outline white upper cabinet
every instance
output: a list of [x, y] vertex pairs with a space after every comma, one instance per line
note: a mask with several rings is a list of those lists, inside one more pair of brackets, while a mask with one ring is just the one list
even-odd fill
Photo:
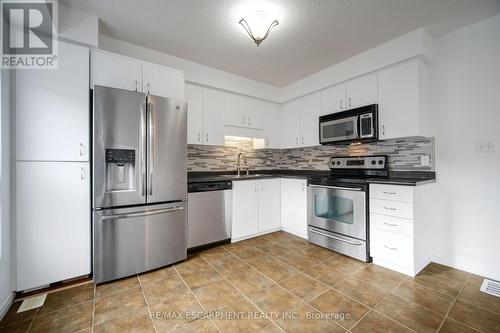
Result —
[[264, 137], [265, 141], [264, 146], [265, 148], [274, 149], [281, 149], [281, 129], [280, 108], [279, 104], [274, 103], [270, 102], [263, 102], [263, 114], [265, 115], [264, 130]]
[[319, 125], [320, 103], [320, 93], [314, 93], [303, 97], [298, 100], [299, 104], [300, 114], [300, 144], [302, 147], [315, 146], [319, 145]]
[[350, 109], [372, 104], [376, 104], [378, 100], [378, 90], [377, 73], [371, 73], [349, 81], [346, 84], [346, 105], [347, 109]]
[[246, 98], [240, 95], [228, 93], [226, 93], [225, 99], [224, 124], [228, 126], [246, 127], [246, 121], [245, 117], [246, 109]]
[[143, 91], [152, 95], [180, 100], [185, 100], [184, 75], [182, 71], [175, 69], [153, 64], [143, 63], [142, 67]]
[[426, 103], [427, 99], [427, 67], [417, 59], [404, 63], [400, 64], [384, 69], [379, 72], [379, 123], [380, 139], [385, 139], [414, 136], [433, 136], [430, 132], [432, 122], [429, 114], [430, 110]]
[[294, 148], [300, 147], [300, 113], [299, 104], [297, 100], [293, 100], [282, 105], [281, 114], [281, 148], [285, 149]]
[[152, 95], [180, 100], [185, 100], [185, 82], [183, 72], [179, 70], [130, 58], [101, 51], [91, 51], [91, 89], [95, 85], [99, 85], [133, 91], [148, 93]]
[[216, 89], [203, 88], [203, 143], [209, 145], [217, 145], [224, 146], [224, 126], [225, 104], [225, 93]]
[[133, 91], [143, 91], [142, 82], [142, 66], [141, 62], [132, 59], [98, 51], [91, 51], [91, 89], [95, 85], [105, 86], [110, 87]]
[[188, 115], [188, 125], [187, 140], [188, 144], [203, 144], [203, 88], [197, 86], [186, 84], [186, 96]]
[[89, 90], [88, 86], [89, 78], [89, 50], [83, 47], [59, 42], [59, 68], [54, 70], [22, 70], [16, 71], [15, 92], [16, 114], [16, 150], [15, 155], [17, 160], [64, 161], [89, 161]]
[[346, 109], [346, 83], [342, 83], [337, 85], [330, 87], [321, 91], [320, 95], [321, 101], [321, 108], [320, 115], [325, 115], [342, 111]]
[[224, 123], [228, 126], [257, 129], [264, 129], [265, 115], [263, 111], [264, 105], [265, 102], [260, 100], [240, 95], [230, 93], [226, 93], [225, 96], [226, 100], [225, 118]]
[[281, 111], [281, 128], [282, 148], [286, 149], [300, 147], [314, 146], [319, 145], [319, 135], [318, 131], [319, 126], [320, 104], [320, 93], [314, 93], [284, 104]]

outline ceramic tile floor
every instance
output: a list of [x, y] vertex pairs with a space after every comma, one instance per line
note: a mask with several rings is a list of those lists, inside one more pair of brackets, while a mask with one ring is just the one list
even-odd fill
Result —
[[16, 302], [0, 324], [0, 332], [284, 332], [437, 332], [500, 332], [500, 299], [480, 292], [481, 277], [433, 263], [428, 266], [417, 277], [412, 278], [369, 264], [363, 263], [310, 244], [299, 238], [283, 232], [279, 232], [237, 243], [220, 246], [194, 254], [184, 262], [151, 272], [95, 287], [88, 284], [49, 294], [42, 308], [16, 314], [20, 302]]

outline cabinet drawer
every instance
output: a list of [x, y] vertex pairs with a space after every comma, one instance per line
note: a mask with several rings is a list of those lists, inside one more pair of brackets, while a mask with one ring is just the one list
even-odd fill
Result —
[[403, 218], [409, 219], [413, 219], [413, 204], [411, 203], [402, 202], [385, 200], [374, 199], [370, 199], [370, 213], [374, 213]]
[[413, 264], [412, 256], [413, 254], [413, 241], [412, 237], [397, 234], [386, 231], [379, 230], [375, 228], [370, 228], [370, 254], [371, 256], [396, 265], [407, 268], [411, 268]]
[[370, 184], [370, 198], [386, 200], [398, 201], [403, 202], [413, 202], [413, 188], [408, 186], [389, 185], [377, 184]]
[[400, 218], [391, 216], [383, 215], [375, 213], [370, 213], [370, 226], [382, 230], [392, 232], [409, 236], [413, 236], [413, 220]]

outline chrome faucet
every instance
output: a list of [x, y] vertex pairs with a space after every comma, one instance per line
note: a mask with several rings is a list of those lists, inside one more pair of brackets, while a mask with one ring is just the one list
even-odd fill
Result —
[[245, 153], [242, 152], [238, 154], [237, 167], [237, 175], [240, 176], [241, 168], [241, 157], [243, 157], [243, 161], [246, 167], [246, 174], [249, 175], [249, 168], [247, 162], [247, 158], [245, 154]]

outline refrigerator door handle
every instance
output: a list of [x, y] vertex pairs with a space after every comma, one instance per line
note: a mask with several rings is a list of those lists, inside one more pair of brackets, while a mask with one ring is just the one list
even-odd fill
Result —
[[148, 193], [151, 197], [153, 194], [153, 185], [154, 163], [154, 139], [155, 135], [154, 130], [154, 104], [149, 102], [148, 103], [148, 113], [147, 111], [148, 119], [148, 172]]
[[141, 170], [140, 191], [142, 197], [146, 196], [146, 184], [147, 180], [146, 175], [146, 132], [147, 132], [146, 125], [147, 120], [146, 111], [146, 102], [141, 104], [141, 143], [140, 166]]
[[122, 219], [140, 217], [144, 217], [154, 215], [169, 213], [183, 210], [185, 208], [182, 206], [178, 207], [163, 209], [159, 209], [151, 211], [136, 213], [121, 214], [105, 216], [102, 217], [102, 221], [107, 221], [111, 220]]

